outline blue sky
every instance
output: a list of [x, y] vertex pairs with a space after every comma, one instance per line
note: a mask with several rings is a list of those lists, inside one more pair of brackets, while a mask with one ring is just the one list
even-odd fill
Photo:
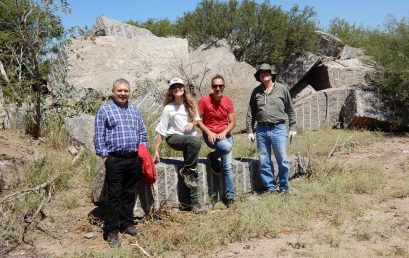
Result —
[[[172, 21], [175, 21], [177, 17], [182, 17], [185, 12], [193, 11], [201, 0], [117, 0], [113, 1], [103, 0], [69, 0], [72, 11], [72, 13], [67, 15], [62, 16], [63, 23], [66, 28], [73, 26], [84, 26], [86, 25], [90, 27], [94, 24], [97, 17], [103, 15], [121, 21], [135, 20], [140, 22], [144, 22], [149, 18], [162, 19], [167, 18]], [[334, 17], [344, 18], [351, 24], [361, 25], [366, 28], [368, 27], [375, 28], [381, 26], [389, 14], [400, 20], [403, 16], [409, 18], [409, 0], [297, 0], [269, 0], [272, 5], [281, 6], [283, 10], [288, 11], [295, 3], [303, 9], [306, 5], [314, 7], [317, 14], [317, 21], [320, 27], [325, 29]], [[264, 2], [262, 0], [257, 2]]]

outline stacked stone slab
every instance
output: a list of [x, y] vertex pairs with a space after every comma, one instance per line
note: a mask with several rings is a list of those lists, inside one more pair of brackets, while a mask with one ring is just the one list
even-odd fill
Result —
[[317, 56], [310, 54], [299, 55], [281, 70], [288, 71], [291, 76], [282, 76], [289, 86], [294, 102], [294, 106], [296, 114], [298, 127], [304, 129], [314, 129], [318, 128], [324, 124], [328, 124], [332, 126], [340, 126], [339, 115], [342, 107], [347, 96], [351, 90], [361, 88], [367, 86], [366, 75], [372, 70], [361, 60], [363, 53], [362, 49], [353, 48], [346, 45], [338, 38], [324, 32], [316, 31], [317, 35], [320, 37], [318, 50], [316, 52]]
[[[181, 204], [189, 204], [189, 188], [179, 180], [177, 171], [183, 166], [183, 162], [181, 158], [162, 158], [160, 163], [156, 164], [157, 176], [157, 180], [155, 184], [155, 190], [152, 194], [152, 188], [144, 182], [140, 182], [137, 193], [139, 201], [136, 206], [135, 209], [142, 213], [142, 215], [150, 210], [150, 206], [153, 205], [158, 208], [166, 203], [176, 208]], [[241, 195], [250, 193], [254, 191], [258, 192], [263, 190], [258, 173], [259, 161], [253, 158], [233, 159], [233, 170], [236, 188], [236, 195]], [[201, 158], [198, 165], [199, 183], [199, 202], [203, 204], [207, 204], [211, 202], [224, 200], [224, 193], [223, 176], [213, 174], [208, 165], [206, 159]], [[289, 157], [291, 170], [290, 179], [297, 177], [307, 175], [310, 171], [311, 164], [309, 158], [293, 156]], [[99, 204], [104, 202], [104, 174], [105, 167], [101, 163], [97, 170], [93, 185], [93, 201]], [[274, 171], [278, 171], [277, 166]]]
[[295, 108], [297, 123], [298, 128], [307, 129], [315, 129], [325, 125], [337, 126], [339, 122], [339, 115], [350, 89], [329, 89], [325, 90], [319, 91], [300, 101], [296, 103]]
[[341, 88], [350, 87], [354, 85], [367, 85], [365, 78], [366, 74], [370, 71], [370, 68], [366, 66], [358, 59], [348, 59], [346, 60], [341, 60], [325, 61], [322, 63], [323, 69], [327, 70], [328, 76], [328, 85], [323, 85], [324, 88]]
[[355, 89], [355, 90], [350, 91], [346, 99], [345, 104], [342, 108], [340, 116], [341, 118], [342, 126], [346, 128], [387, 128], [391, 125], [392, 121], [392, 113], [386, 104], [386, 102], [378, 95], [373, 92]]

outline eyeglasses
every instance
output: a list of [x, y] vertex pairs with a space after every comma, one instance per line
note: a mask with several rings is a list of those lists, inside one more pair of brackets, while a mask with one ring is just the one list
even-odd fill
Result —
[[223, 84], [213, 84], [211, 87], [214, 89], [220, 88], [220, 89], [224, 88], [225, 85]]

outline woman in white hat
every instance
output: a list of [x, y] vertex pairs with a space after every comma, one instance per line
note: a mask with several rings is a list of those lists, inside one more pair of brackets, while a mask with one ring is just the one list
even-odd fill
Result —
[[181, 208], [185, 210], [190, 210], [197, 213], [202, 211], [198, 201], [198, 176], [197, 169], [198, 157], [201, 146], [201, 141], [196, 135], [195, 127], [200, 119], [194, 99], [186, 90], [183, 80], [179, 78], [173, 78], [169, 83], [169, 87], [163, 103], [164, 109], [159, 122], [155, 130], [157, 132], [155, 150], [155, 162], [159, 162], [160, 158], [159, 151], [160, 146], [163, 140], [173, 149], [183, 152], [184, 162], [184, 166], [178, 171], [179, 179], [182, 179], [190, 191], [190, 204], [181, 204]]

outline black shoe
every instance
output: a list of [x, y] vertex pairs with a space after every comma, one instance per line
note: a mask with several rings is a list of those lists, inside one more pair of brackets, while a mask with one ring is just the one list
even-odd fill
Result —
[[183, 168], [179, 170], [179, 174], [183, 179], [184, 183], [190, 188], [196, 188], [198, 187], [197, 178], [191, 170], [189, 174], [187, 174], [188, 169], [185, 169], [183, 166]]
[[234, 204], [234, 199], [228, 199], [226, 203], [227, 208], [232, 208]]
[[207, 213], [207, 209], [203, 207], [199, 204], [193, 204], [191, 210], [193, 213], [198, 214], [205, 214]]
[[129, 225], [131, 226], [128, 226], [122, 230], [121, 229], [121, 233], [126, 234], [133, 236], [139, 235], [137, 234], [139, 233], [137, 228], [133, 225]]
[[216, 175], [220, 175], [222, 174], [222, 170], [220, 168], [220, 164], [218, 160], [217, 159], [213, 159], [212, 156], [213, 152], [210, 152], [207, 156], [207, 161], [211, 169], [210, 170]]
[[107, 237], [107, 241], [110, 247], [112, 248], [116, 248], [121, 247], [121, 241], [118, 236], [118, 233], [114, 233], [110, 232], [111, 233], [108, 233]]

